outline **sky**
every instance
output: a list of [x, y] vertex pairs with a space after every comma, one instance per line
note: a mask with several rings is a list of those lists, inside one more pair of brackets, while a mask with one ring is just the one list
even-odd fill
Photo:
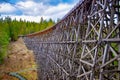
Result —
[[43, 19], [49, 20], [50, 18], [54, 20], [55, 21], [57, 21], [58, 17], [60, 19], [66, 15], [64, 14], [66, 14], [80, 1], [78, 0], [0, 0], [0, 17], [4, 17], [3, 18], [7, 16], [11, 17], [13, 19], [17, 18], [15, 19], [20, 20], [21, 17], [22, 20], [31, 21], [40, 22], [40, 18], [43, 17]]

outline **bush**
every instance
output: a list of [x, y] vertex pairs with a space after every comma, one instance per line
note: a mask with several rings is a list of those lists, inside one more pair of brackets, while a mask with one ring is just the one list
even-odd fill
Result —
[[0, 65], [2, 63], [4, 58], [6, 57], [9, 43], [9, 37], [7, 33], [2, 31], [1, 33], [0, 31]]

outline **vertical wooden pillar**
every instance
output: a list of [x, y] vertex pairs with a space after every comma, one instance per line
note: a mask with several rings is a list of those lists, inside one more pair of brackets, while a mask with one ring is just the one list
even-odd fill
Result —
[[[117, 9], [118, 15], [117, 14], [118, 20], [116, 21], [120, 21], [120, 13], [119, 15], [120, 11], [120, 7], [119, 9], [120, 6], [120, 0], [117, 0], [116, 2], [116, 6], [119, 6]], [[120, 58], [118, 58], [118, 70], [120, 71]], [[119, 53], [118, 54], [120, 55], [120, 42], [118, 45], [118, 51]], [[119, 33], [118, 38], [120, 38], [120, 26], [119, 29]], [[119, 76], [118, 79], [120, 80], [120, 74], [119, 72]]]

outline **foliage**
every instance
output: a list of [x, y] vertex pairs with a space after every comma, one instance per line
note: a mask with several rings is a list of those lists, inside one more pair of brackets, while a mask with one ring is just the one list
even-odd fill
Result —
[[53, 22], [52, 19], [48, 20], [48, 21], [43, 19], [42, 16], [39, 23], [33, 22], [29, 22], [24, 20], [24, 21], [20, 19], [20, 21], [15, 20], [17, 19], [11, 20], [11, 18], [9, 17], [4, 18], [6, 19], [1, 18], [0, 21], [0, 63], [6, 55], [7, 51], [7, 47], [10, 41], [16, 41], [18, 38], [18, 36], [23, 35], [29, 34], [32, 33], [39, 31], [40, 31], [55, 24], [54, 20]]
[[9, 37], [6, 32], [0, 32], [0, 64], [1, 64], [3, 60], [7, 53], [7, 49], [9, 42]]

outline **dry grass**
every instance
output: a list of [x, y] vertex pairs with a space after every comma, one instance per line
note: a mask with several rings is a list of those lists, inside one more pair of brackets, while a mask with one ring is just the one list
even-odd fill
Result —
[[[9, 50], [7, 58], [4, 60], [4, 64], [0, 65], [0, 80], [17, 80], [19, 79], [10, 76], [5, 73], [14, 72], [20, 72], [21, 75], [25, 77], [26, 79], [31, 80], [37, 80], [37, 71], [35, 70], [26, 70], [24, 69], [34, 68], [36, 67], [36, 63], [35, 62], [33, 53], [30, 49], [29, 51], [24, 44], [23, 40], [20, 38], [18, 41], [14, 42], [11, 43], [9, 47]], [[19, 71], [23, 71], [21, 72]]]

